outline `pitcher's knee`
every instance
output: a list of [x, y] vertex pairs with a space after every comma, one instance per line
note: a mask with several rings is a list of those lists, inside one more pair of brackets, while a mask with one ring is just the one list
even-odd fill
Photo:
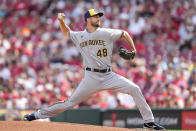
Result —
[[132, 88], [132, 92], [135, 93], [141, 92], [141, 90], [139, 86], [138, 85], [134, 85]]
[[73, 102], [75, 101], [68, 100], [66, 101], [65, 101], [64, 105], [65, 107], [70, 109], [70, 108], [74, 107], [77, 103]]
[[72, 98], [70, 98], [66, 101], [70, 108], [71, 108], [78, 104], [80, 101]]

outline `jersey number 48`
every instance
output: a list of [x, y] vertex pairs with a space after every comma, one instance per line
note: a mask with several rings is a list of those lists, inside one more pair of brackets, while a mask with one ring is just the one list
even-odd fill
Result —
[[105, 48], [101, 49], [100, 48], [97, 52], [97, 57], [106, 57], [107, 55], [107, 49]]

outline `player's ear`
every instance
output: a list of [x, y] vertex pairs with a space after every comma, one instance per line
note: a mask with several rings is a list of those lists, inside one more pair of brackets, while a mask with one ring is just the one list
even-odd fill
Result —
[[86, 20], [87, 24], [90, 20], [90, 18], [87, 18]]
[[86, 22], [86, 26], [91, 20], [90, 18], [87, 18]]

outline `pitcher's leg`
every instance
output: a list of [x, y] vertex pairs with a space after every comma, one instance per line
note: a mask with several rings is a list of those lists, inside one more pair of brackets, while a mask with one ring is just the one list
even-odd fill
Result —
[[130, 94], [133, 98], [142, 116], [145, 123], [152, 122], [154, 122], [154, 117], [152, 112], [143, 95], [139, 87], [140, 86], [138, 86], [130, 81], [132, 83], [129, 83], [129, 88], [128, 86], [126, 87], [131, 89], [125, 89], [129, 91], [128, 92], [124, 92], [122, 88], [122, 90], [120, 90], [120, 92]]
[[90, 95], [98, 91], [99, 91], [99, 89], [98, 85], [100, 85], [94, 80], [89, 78], [84, 80], [83, 80], [77, 88], [73, 93], [66, 101], [57, 103], [52, 105], [52, 106], [38, 110], [34, 115], [35, 115], [36, 119], [42, 119], [51, 117], [56, 115], [64, 111], [72, 108], [77, 104], [79, 103]]
[[136, 84], [129, 80], [117, 74], [113, 73], [113, 78], [112, 76], [110, 80], [109, 78], [105, 84], [106, 89], [111, 89], [115, 91], [128, 94], [132, 96], [141, 114], [143, 118], [144, 122], [152, 122], [154, 121], [154, 117], [151, 110], [144, 97], [140, 89]]
[[49, 107], [39, 109], [34, 115], [35, 115], [36, 119], [43, 119], [51, 117], [56, 115], [64, 111], [72, 108], [81, 101], [78, 101], [74, 100], [74, 102], [70, 102], [72, 101], [71, 97], [66, 100], [67, 101], [58, 102], [54, 104]]

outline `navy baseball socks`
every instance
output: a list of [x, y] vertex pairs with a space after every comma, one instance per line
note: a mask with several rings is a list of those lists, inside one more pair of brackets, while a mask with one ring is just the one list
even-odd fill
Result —
[[165, 130], [165, 128], [161, 126], [154, 122], [150, 122], [148, 123], [144, 123], [143, 128], [147, 129], [160, 130]]
[[24, 115], [24, 120], [29, 121], [36, 120], [36, 118], [34, 114], [34, 111], [33, 113]]

